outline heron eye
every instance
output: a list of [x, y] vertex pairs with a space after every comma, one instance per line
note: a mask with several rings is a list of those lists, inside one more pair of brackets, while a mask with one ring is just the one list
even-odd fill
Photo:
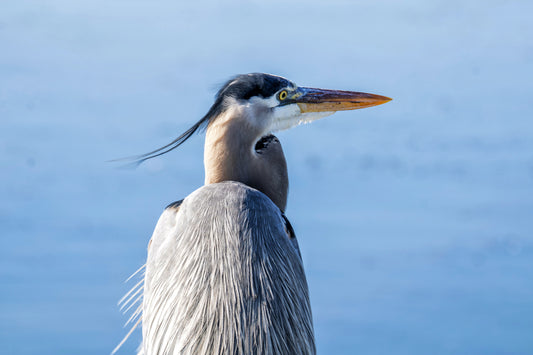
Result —
[[280, 101], [282, 101], [286, 99], [288, 95], [288, 94], [286, 90], [284, 90], [280, 92], [278, 96]]

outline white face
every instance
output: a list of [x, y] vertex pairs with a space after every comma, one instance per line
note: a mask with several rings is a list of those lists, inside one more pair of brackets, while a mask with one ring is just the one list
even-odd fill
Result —
[[[244, 105], [246, 110], [249, 110], [249, 116], [251, 119], [256, 118], [262, 122], [254, 122], [262, 127], [266, 134], [289, 129], [298, 125], [308, 123], [333, 114], [334, 112], [309, 112], [303, 113], [297, 103], [282, 105], [278, 97], [280, 92], [288, 89], [283, 89], [268, 98], [253, 97]], [[293, 90], [297, 88], [291, 88], [287, 90]]]

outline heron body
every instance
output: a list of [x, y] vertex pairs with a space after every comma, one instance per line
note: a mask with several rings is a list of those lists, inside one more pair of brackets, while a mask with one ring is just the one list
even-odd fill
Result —
[[145, 354], [315, 354], [315, 349], [307, 283], [296, 239], [289, 234], [280, 209], [263, 193], [239, 182], [228, 181], [204, 186], [187, 197], [180, 206], [167, 208], [161, 217], [154, 233], [148, 255], [144, 295], [143, 336]]
[[284, 214], [287, 202], [288, 186], [287, 166], [279, 140], [271, 133], [324, 117], [338, 111], [374, 106], [391, 100], [383, 96], [353, 92], [299, 87], [286, 79], [268, 74], [255, 73], [238, 76], [227, 82], [218, 93], [214, 104], [205, 117], [167, 146], [138, 157], [139, 162], [165, 153], [177, 147], [202, 126], [207, 126], [204, 156], [205, 185], [184, 199], [167, 207], [158, 222], [149, 245], [142, 296], [142, 324], [143, 342], [140, 352], [146, 355], [167, 354], [316, 354], [308, 288], [298, 244], [293, 230]]

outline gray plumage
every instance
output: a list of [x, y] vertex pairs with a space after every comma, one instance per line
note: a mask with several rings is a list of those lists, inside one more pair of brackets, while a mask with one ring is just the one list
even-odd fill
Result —
[[149, 250], [144, 290], [143, 345], [147, 354], [315, 354], [315, 349], [308, 289], [296, 238], [290, 238], [280, 210], [262, 193], [238, 182], [223, 182], [202, 187], [185, 199], [179, 208], [168, 208], [162, 215], [154, 232]]
[[143, 340], [140, 352], [149, 355], [229, 354], [233, 355], [248, 354], [282, 355], [287, 354], [316, 354], [308, 288], [297, 241], [291, 226], [284, 214], [288, 195], [288, 178], [287, 167], [280, 141], [270, 133], [328, 116], [337, 111], [373, 106], [391, 100], [383, 96], [353, 92], [299, 87], [286, 79], [268, 74], [255, 73], [235, 77], [226, 83], [218, 93], [214, 104], [203, 118], [167, 146], [134, 158], [138, 163], [175, 149], [200, 128], [207, 127], [204, 156], [205, 185], [180, 202], [169, 205], [160, 218], [149, 245], [143, 285], [139, 283], [123, 298], [122, 307], [127, 309], [143, 300], [129, 321], [135, 322], [131, 331], [142, 322]]

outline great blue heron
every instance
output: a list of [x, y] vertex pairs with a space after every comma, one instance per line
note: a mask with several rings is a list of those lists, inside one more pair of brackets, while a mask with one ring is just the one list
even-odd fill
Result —
[[205, 185], [182, 200], [169, 205], [161, 215], [149, 244], [144, 283], [133, 289], [126, 304], [142, 298], [142, 305], [133, 316], [142, 314], [136, 324], [142, 323], [143, 342], [140, 351], [146, 355], [163, 354], [312, 354], [316, 353], [308, 288], [298, 245], [293, 229], [284, 214], [288, 191], [287, 167], [280, 142], [272, 133], [330, 115], [336, 111], [357, 109], [381, 104], [391, 100], [383, 96], [363, 93], [300, 87], [284, 78], [268, 74], [255, 73], [233, 77], [221, 88], [212, 107], [204, 117], [170, 144], [136, 158], [140, 162], [165, 153], [179, 146], [201, 127], [207, 126], [204, 155]]

